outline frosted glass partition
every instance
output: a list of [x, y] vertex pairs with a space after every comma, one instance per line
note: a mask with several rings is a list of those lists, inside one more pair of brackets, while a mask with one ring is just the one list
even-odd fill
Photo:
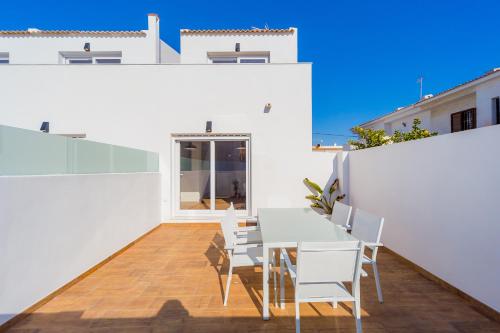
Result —
[[153, 172], [158, 172], [159, 166], [158, 154], [142, 150], [106, 144], [80, 139], [74, 139], [62, 136], [0, 125], [0, 175], [30, 175], [65, 174], [112, 173]]

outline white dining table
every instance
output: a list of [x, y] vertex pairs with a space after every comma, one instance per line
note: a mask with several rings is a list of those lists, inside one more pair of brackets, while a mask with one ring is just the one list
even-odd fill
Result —
[[357, 240], [343, 229], [317, 213], [310, 208], [263, 208], [258, 210], [258, 217], [262, 239], [263, 249], [263, 320], [269, 320], [269, 265], [270, 251], [279, 248], [297, 248], [300, 242], [321, 242], [344, 241]]

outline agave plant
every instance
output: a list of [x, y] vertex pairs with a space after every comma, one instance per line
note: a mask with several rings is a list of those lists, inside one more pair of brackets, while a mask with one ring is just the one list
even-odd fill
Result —
[[339, 184], [339, 179], [335, 179], [327, 191], [323, 191], [319, 185], [313, 182], [306, 177], [303, 182], [308, 189], [313, 193], [305, 197], [312, 202], [311, 203], [310, 207], [323, 213], [327, 215], [331, 215], [333, 208], [335, 202], [343, 199], [346, 196], [343, 194], [339, 195], [335, 195], [335, 192], [337, 192]]

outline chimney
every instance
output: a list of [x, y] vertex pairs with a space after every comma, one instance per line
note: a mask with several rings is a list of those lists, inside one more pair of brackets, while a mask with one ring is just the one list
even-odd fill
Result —
[[160, 63], [160, 42], [159, 21], [159, 17], [157, 14], [151, 13], [149, 14], [148, 15], [148, 37], [151, 38], [153, 45], [154, 55], [152, 59], [152, 63], [156, 63], [156, 64]]

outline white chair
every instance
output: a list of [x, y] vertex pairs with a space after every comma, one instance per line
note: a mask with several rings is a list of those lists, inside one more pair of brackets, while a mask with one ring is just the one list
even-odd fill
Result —
[[[257, 243], [246, 243], [238, 240], [235, 233], [234, 222], [230, 214], [228, 214], [222, 218], [221, 225], [225, 242], [225, 250], [227, 251], [227, 255], [229, 259], [229, 268], [224, 300], [224, 306], [227, 306], [228, 297], [232, 278], [233, 268], [238, 267], [246, 267], [263, 265], [263, 248], [261, 244]], [[274, 278], [275, 303], [277, 306], [276, 277], [276, 271], [271, 267], [275, 266], [274, 252], [272, 253], [269, 273], [274, 272], [273, 276]]]
[[[361, 319], [360, 292], [360, 278], [364, 244], [360, 241], [344, 241], [342, 242], [303, 242], [299, 244], [297, 254], [297, 266], [293, 265], [285, 249], [281, 250], [280, 257], [281, 265], [280, 270], [282, 284], [285, 266], [288, 271], [295, 287], [296, 333], [300, 333], [300, 302], [332, 302], [336, 308], [338, 302], [353, 302], [353, 313], [356, 323], [356, 329], [358, 333], [362, 332]], [[351, 291], [344, 285], [345, 281], [352, 283]], [[284, 303], [284, 295], [282, 292], [281, 296], [282, 308]]]
[[331, 217], [331, 221], [335, 224], [338, 225], [347, 230], [351, 229], [350, 223], [349, 225], [352, 209], [352, 207], [341, 202], [337, 201], [334, 204]]
[[234, 225], [234, 230], [238, 243], [262, 243], [260, 228], [256, 226], [244, 227], [239, 226], [237, 217], [232, 201], [230, 207], [226, 211], [226, 217], [230, 219]]
[[[383, 245], [380, 241], [384, 222], [384, 218], [379, 217], [366, 212], [357, 208], [353, 220], [353, 224], [351, 234], [356, 238], [365, 242], [366, 247], [371, 250], [371, 256], [364, 255], [363, 260], [363, 264], [368, 264], [372, 265], [376, 286], [378, 299], [380, 303], [383, 303], [383, 298], [377, 262], [377, 256], [378, 248]], [[369, 276], [363, 269], [362, 276]]]

